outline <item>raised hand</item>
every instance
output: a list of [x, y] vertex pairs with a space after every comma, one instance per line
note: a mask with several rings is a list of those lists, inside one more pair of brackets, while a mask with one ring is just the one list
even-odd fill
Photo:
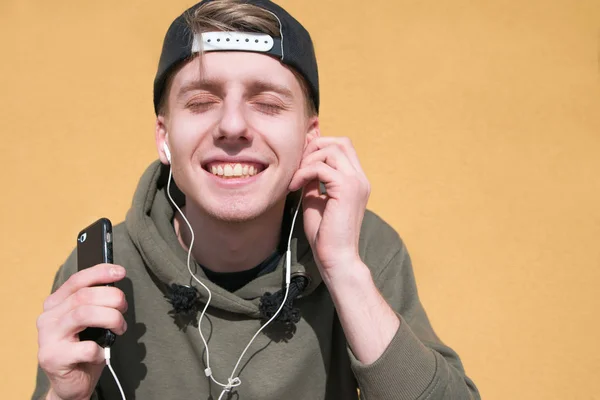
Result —
[[[311, 140], [306, 147], [300, 167], [292, 179], [289, 189], [295, 191], [304, 186], [303, 210], [305, 231], [324, 279], [327, 279], [330, 274], [353, 265], [360, 260], [358, 252], [358, 243], [361, 225], [370, 193], [370, 185], [363, 171], [351, 142], [348, 138], [318, 137]], [[326, 196], [318, 193], [318, 181], [324, 182], [327, 192]]]

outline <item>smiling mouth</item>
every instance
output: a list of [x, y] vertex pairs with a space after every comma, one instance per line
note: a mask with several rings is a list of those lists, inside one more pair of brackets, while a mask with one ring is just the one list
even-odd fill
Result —
[[204, 168], [205, 170], [222, 179], [247, 178], [253, 177], [266, 169], [266, 166], [258, 163], [233, 163], [214, 162], [207, 164]]

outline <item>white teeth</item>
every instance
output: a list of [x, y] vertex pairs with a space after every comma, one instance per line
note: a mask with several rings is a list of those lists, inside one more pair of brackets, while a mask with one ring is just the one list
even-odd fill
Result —
[[242, 176], [242, 169], [243, 171], [241, 164], [237, 163], [233, 168], [233, 175], [236, 176]]
[[253, 176], [259, 173], [259, 168], [252, 165], [243, 165], [240, 163], [236, 163], [234, 164], [228, 164], [212, 165], [210, 168], [210, 172], [215, 175], [228, 178], [233, 177], [248, 177]]

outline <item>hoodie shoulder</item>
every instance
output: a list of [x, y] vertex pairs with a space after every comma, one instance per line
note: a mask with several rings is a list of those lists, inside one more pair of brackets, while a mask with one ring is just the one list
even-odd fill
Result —
[[113, 227], [113, 263], [125, 267], [130, 273], [132, 268], [138, 268], [141, 264], [141, 256], [137, 247], [132, 238], [127, 226], [126, 222], [122, 221]]
[[126, 223], [123, 221], [113, 226], [113, 253], [119, 252], [123, 246], [130, 247], [132, 242], [132, 240], [127, 228]]
[[370, 210], [366, 210], [364, 215], [359, 242], [359, 252], [362, 260], [371, 270], [375, 277], [392, 259], [396, 254], [404, 249], [404, 244], [397, 231], [379, 216]]

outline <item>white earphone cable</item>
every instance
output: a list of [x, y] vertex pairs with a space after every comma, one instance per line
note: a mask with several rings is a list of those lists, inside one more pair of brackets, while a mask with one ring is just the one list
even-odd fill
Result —
[[117, 385], [123, 400], [126, 400], [126, 398], [120, 382], [110, 362], [111, 355], [110, 351], [110, 347], [105, 347], [104, 350], [106, 364], [108, 367]]
[[195, 236], [191, 225], [179, 207], [173, 199], [170, 193], [170, 186], [172, 178], [172, 170], [170, 167], [167, 188], [167, 195], [174, 206], [187, 224], [189, 231], [190, 229], [191, 238], [188, 251], [187, 260], [187, 265], [188, 271], [193, 279], [201, 285], [205, 289], [208, 294], [208, 299], [203, 309], [198, 322], [198, 329], [206, 351], [207, 367], [204, 373], [208, 376], [217, 384], [221, 386], [228, 386], [219, 382], [212, 376], [212, 372], [210, 368], [210, 358], [209, 349], [205, 338], [201, 330], [201, 323], [212, 298], [212, 294], [209, 288], [195, 276], [191, 269], [190, 263], [192, 250]]
[[191, 234], [191, 239], [188, 250], [187, 263], [188, 271], [193, 279], [201, 285], [208, 292], [208, 299], [203, 309], [198, 322], [198, 330], [205, 348], [206, 356], [206, 365], [205, 374], [214, 382], [218, 385], [224, 388], [219, 397], [220, 400], [225, 393], [230, 391], [233, 387], [237, 387], [242, 383], [238, 376], [234, 378], [235, 372], [248, 349], [255, 339], [277, 316], [283, 308], [288, 296], [291, 277], [291, 241], [294, 227], [301, 203], [302, 194], [295, 211], [290, 230], [285, 257], [286, 289], [283, 301], [276, 312], [254, 335], [241, 354], [226, 384], [219, 382], [214, 378], [210, 365], [210, 358], [208, 345], [201, 329], [201, 323], [212, 298], [212, 294], [208, 287], [198, 279], [192, 271], [190, 265], [191, 253], [195, 237], [191, 225], [181, 210], [172, 198], [170, 192], [170, 186], [172, 178], [172, 170], [170, 167], [167, 188], [167, 194], [171, 202], [177, 210], [186, 223]]

